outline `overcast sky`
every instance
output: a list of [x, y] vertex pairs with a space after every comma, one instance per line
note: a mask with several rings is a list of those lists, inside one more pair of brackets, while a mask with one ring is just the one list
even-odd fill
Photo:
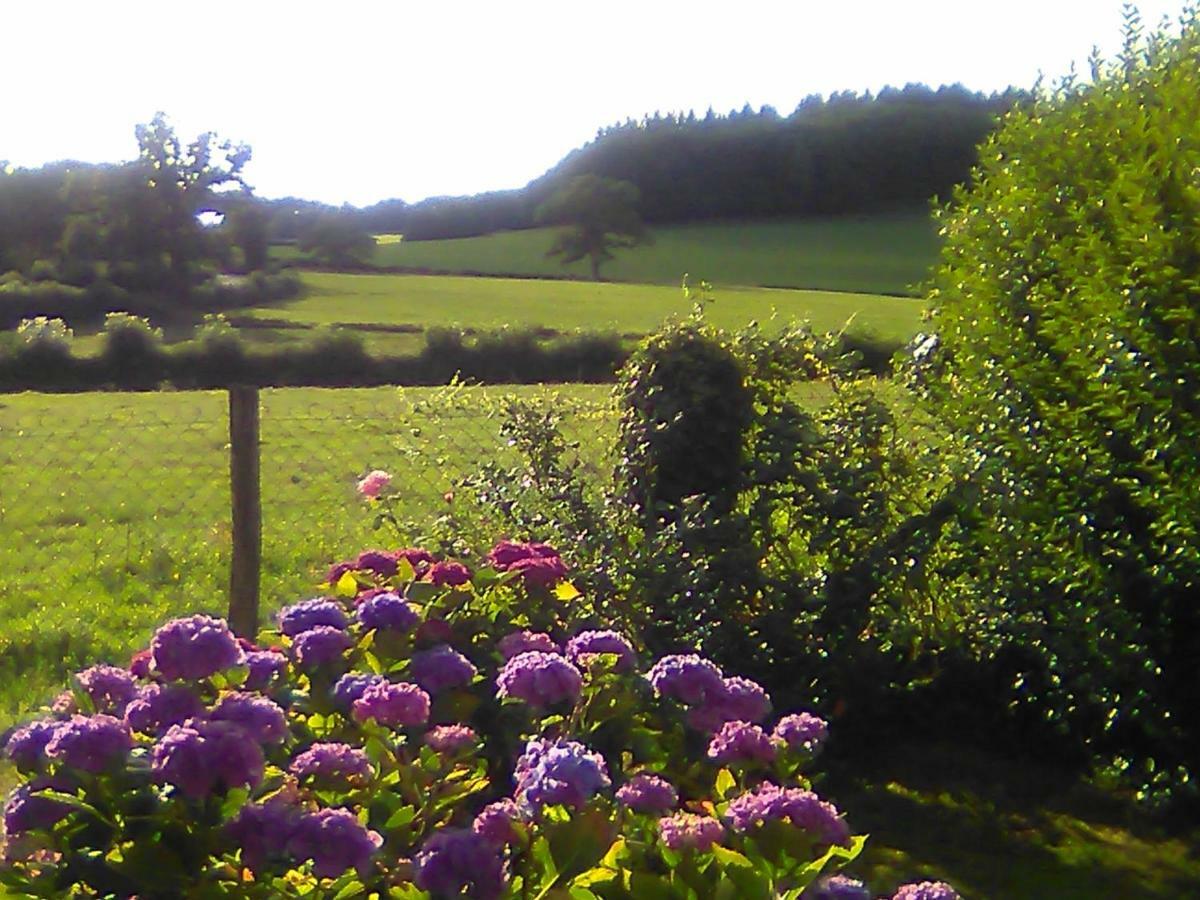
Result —
[[[209, 129], [254, 147], [247, 178], [264, 197], [293, 195], [335, 203], [462, 193], [521, 186], [606, 125], [657, 110], [719, 110], [770, 104], [786, 115], [804, 95], [923, 82], [933, 85], [958, 82], [978, 91], [1031, 85], [1040, 71], [1057, 78], [1076, 60], [1082, 72], [1093, 44], [1110, 53], [1119, 46], [1122, 0], [752, 0], [499, 2], [322, 0], [212, 0], [202, 3], [0, 0], [0, 83], [4, 96], [0, 158], [22, 166], [63, 158], [115, 162], [136, 154], [133, 127], [163, 109], [184, 137]], [[1184, 0], [1142, 0], [1146, 22], [1178, 17]]]

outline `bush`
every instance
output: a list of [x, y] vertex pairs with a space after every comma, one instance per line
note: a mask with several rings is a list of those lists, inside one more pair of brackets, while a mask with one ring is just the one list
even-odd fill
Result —
[[1200, 163], [1195, 123], [1200, 115], [1200, 17], [1189, 11], [1177, 39], [1159, 33], [1142, 40], [1136, 18], [1131, 16], [1123, 54], [1113, 66], [1095, 62], [1090, 83], [1067, 83], [1006, 117], [999, 132], [984, 146], [972, 188], [959, 191], [941, 221], [947, 241], [931, 293], [936, 333], [923, 344], [918, 374], [961, 467], [976, 483], [972, 504], [962, 510], [959, 555], [966, 578], [954, 590], [975, 592], [994, 655], [1019, 647], [1028, 662], [1011, 673], [1012, 697], [1154, 793], [1194, 782], [1195, 748], [1200, 745], [1200, 602], [1200, 410], [1195, 399], [1200, 377], [1200, 198], [1195, 179]]
[[[825, 723], [809, 714], [790, 714], [764, 730], [771, 703], [760, 687], [695, 656], [671, 656], [646, 667], [634, 644], [616, 632], [584, 628], [588, 607], [574, 602], [563, 561], [545, 544], [500, 543], [477, 571], [419, 550], [365, 552], [329, 572], [331, 596], [284, 608], [264, 647], [235, 639], [222, 620], [199, 615], [167, 622], [127, 668], [99, 665], [79, 673], [46, 717], [13, 732], [6, 749], [22, 776], [4, 808], [8, 843], [0, 884], [29, 895], [292, 897], [477, 897], [566, 895], [587, 897], [792, 896], [857, 856], [862, 846], [835, 808], [812, 792], [802, 770], [825, 739]], [[373, 472], [360, 488], [377, 498], [388, 476]]]

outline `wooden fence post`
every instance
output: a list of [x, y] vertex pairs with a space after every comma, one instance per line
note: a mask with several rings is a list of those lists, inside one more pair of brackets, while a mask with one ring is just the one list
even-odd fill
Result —
[[230, 475], [232, 510], [232, 549], [228, 619], [231, 629], [238, 635], [253, 641], [257, 635], [260, 581], [261, 543], [260, 452], [259, 427], [259, 393], [256, 387], [233, 386], [229, 390]]

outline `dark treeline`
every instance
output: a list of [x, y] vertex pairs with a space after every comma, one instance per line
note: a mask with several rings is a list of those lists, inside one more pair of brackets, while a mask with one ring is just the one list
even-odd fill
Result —
[[864, 213], [921, 206], [966, 180], [976, 160], [976, 147], [995, 125], [998, 117], [1025, 96], [1015, 89], [989, 95], [972, 92], [958, 85], [933, 89], [919, 84], [900, 89], [886, 88], [876, 95], [846, 92], [807, 98], [787, 117], [768, 107], [717, 114], [659, 114], [601, 129], [593, 141], [567, 155], [559, 164], [521, 190], [499, 191], [467, 197], [433, 197], [411, 205], [392, 199], [361, 209], [324, 207], [299, 200], [272, 201], [272, 232], [277, 238], [296, 239], [312, 214], [339, 215], [374, 233], [398, 232], [413, 240], [474, 236], [500, 230], [533, 227], [535, 209], [570, 178], [588, 173], [632, 182], [640, 190], [642, 219], [659, 224], [705, 220]]

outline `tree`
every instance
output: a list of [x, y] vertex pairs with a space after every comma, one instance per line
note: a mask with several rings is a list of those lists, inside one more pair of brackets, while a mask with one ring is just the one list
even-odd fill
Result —
[[299, 239], [299, 248], [304, 252], [312, 254], [322, 264], [336, 268], [359, 267], [369, 258], [375, 247], [375, 242], [371, 235], [349, 216], [334, 212], [320, 215], [311, 222]]
[[971, 188], [960, 189], [942, 223], [946, 241], [931, 296], [936, 334], [922, 346], [931, 411], [944, 422], [945, 450], [955, 449], [978, 485], [977, 501], [962, 513], [969, 530], [961, 555], [972, 586], [992, 607], [985, 614], [998, 651], [1030, 661], [1014, 674], [1015, 703], [1037, 705], [1040, 715], [1155, 791], [1194, 783], [1200, 729], [1200, 428], [1200, 252], [1200, 153], [1195, 124], [1200, 118], [1200, 14], [1191, 11], [1175, 40], [1159, 32], [1144, 40], [1131, 13], [1123, 54], [1113, 66], [1096, 60], [1087, 83], [1068, 82], [1008, 115], [1001, 129], [983, 148]]
[[650, 238], [638, 213], [639, 190], [631, 183], [590, 174], [574, 177], [537, 209], [535, 218], [538, 223], [563, 226], [546, 256], [559, 256], [564, 265], [588, 258], [593, 278], [600, 281], [600, 264], [613, 258], [612, 249], [626, 248], [649, 242]]

